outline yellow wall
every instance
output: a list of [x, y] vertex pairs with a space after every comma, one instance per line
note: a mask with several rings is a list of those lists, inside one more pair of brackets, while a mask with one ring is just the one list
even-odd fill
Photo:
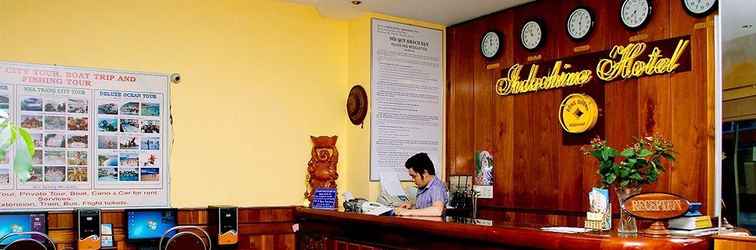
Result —
[[[88, 0], [46, 1], [17, 0], [0, 2], [0, 60], [166, 73], [177, 72], [182, 73], [182, 83], [171, 86], [175, 140], [171, 160], [171, 204], [175, 207], [202, 207], [211, 204], [228, 204], [242, 206], [298, 205], [304, 202], [306, 164], [310, 155], [310, 135], [339, 135], [340, 164], [339, 192], [352, 191], [359, 196], [375, 197], [378, 185], [368, 183], [369, 159], [369, 125], [362, 128], [352, 126], [345, 114], [345, 97], [353, 83], [362, 83], [369, 92], [370, 18], [372, 14], [349, 22], [321, 17], [313, 7], [272, 0], [199, 1], [163, 0], [102, 1]], [[382, 16], [382, 18], [416, 24], [422, 23]], [[442, 29], [441, 25], [423, 24]]]
[[[371, 47], [371, 19], [376, 18], [442, 30], [446, 30], [443, 25], [377, 14], [368, 14], [349, 22], [349, 63], [348, 88], [356, 84], [361, 84], [365, 87], [370, 99], [371, 59], [370, 61]], [[370, 146], [370, 115], [368, 114], [363, 128], [349, 124], [346, 130], [345, 154], [349, 156], [346, 160], [347, 170], [345, 181], [349, 191], [353, 192], [356, 197], [367, 197], [371, 200], [375, 200], [380, 194], [380, 187], [378, 182], [369, 182]], [[404, 186], [414, 186], [412, 182], [403, 182]], [[440, 178], [446, 168], [442, 166], [436, 169], [441, 169]], [[445, 41], [446, 36], [444, 31], [441, 38]], [[445, 58], [445, 44], [442, 50]], [[446, 68], [444, 62], [442, 69]], [[446, 154], [442, 152], [442, 157]]]

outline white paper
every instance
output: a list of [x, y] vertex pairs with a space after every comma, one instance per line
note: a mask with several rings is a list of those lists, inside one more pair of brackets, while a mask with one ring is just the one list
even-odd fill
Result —
[[479, 193], [479, 194], [478, 198], [487, 199], [492, 199], [493, 197], [493, 186], [490, 186], [476, 185], [472, 187], [475, 188], [473, 189]]
[[442, 126], [443, 122], [443, 44], [442, 31], [376, 19], [372, 19], [372, 37], [371, 69], [371, 158], [370, 181], [378, 181], [381, 172], [398, 173], [401, 180], [411, 180], [403, 163], [413, 155], [420, 152], [427, 152], [438, 174], [441, 169], [441, 150], [443, 134]]
[[551, 232], [564, 233], [582, 233], [589, 232], [592, 230], [590, 229], [574, 227], [544, 227], [540, 230]]
[[380, 174], [380, 182], [382, 190], [392, 196], [397, 197], [404, 196], [406, 197], [407, 195], [401, 185], [398, 177], [396, 173], [390, 172], [384, 172]]

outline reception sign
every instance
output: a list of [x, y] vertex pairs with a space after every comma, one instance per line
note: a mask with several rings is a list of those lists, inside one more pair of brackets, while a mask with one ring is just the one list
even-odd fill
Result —
[[515, 64], [508, 69], [502, 70], [502, 77], [497, 80], [495, 90], [498, 95], [504, 96], [528, 93], [575, 86], [583, 86], [597, 80], [604, 82], [642, 77], [677, 72], [689, 71], [691, 61], [689, 36], [685, 36], [647, 43], [632, 43], [625, 45], [617, 45], [609, 50], [581, 55], [542, 63], [536, 63], [527, 65]]
[[169, 109], [170, 105], [168, 75], [163, 75], [83, 68], [0, 62], [0, 111], [8, 114], [10, 120], [30, 133], [35, 151], [30, 160], [18, 161], [23, 167], [14, 167], [13, 153], [9, 152], [0, 164], [0, 210], [55, 209], [68, 209], [82, 207], [115, 208], [144, 207], [169, 207], [168, 177], [170, 130]]
[[690, 204], [689, 201], [675, 194], [663, 193], [644, 193], [629, 197], [621, 204], [623, 209], [634, 216], [645, 219], [651, 219], [656, 220], [669, 219], [681, 216], [687, 212]]

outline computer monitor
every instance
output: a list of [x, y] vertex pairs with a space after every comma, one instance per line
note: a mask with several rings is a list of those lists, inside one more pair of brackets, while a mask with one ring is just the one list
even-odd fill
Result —
[[[177, 224], [177, 209], [140, 209], [138, 210], [126, 210], [126, 217], [127, 241], [134, 243], [154, 242], [158, 241], [165, 232]], [[171, 236], [176, 233], [174, 232], [167, 236]]]
[[[24, 213], [18, 212], [12, 213], [0, 213], [0, 239], [10, 233], [31, 232], [37, 232], [47, 234], [47, 226], [46, 221], [47, 214], [43, 212], [28, 212]], [[10, 237], [0, 242], [0, 246], [4, 246], [11, 243], [16, 240], [24, 238], [30, 238], [33, 236], [27, 235], [20, 235], [18, 236]], [[42, 238], [37, 240], [43, 240]]]

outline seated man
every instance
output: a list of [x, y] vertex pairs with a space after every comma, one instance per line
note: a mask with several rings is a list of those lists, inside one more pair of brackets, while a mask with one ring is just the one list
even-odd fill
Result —
[[444, 213], [445, 207], [448, 201], [448, 194], [443, 182], [435, 176], [435, 170], [432, 162], [426, 153], [419, 153], [406, 160], [405, 167], [409, 170], [409, 174], [412, 178], [418, 188], [416, 203], [413, 210], [411, 204], [404, 204], [395, 209], [395, 214], [401, 216], [440, 216]]

